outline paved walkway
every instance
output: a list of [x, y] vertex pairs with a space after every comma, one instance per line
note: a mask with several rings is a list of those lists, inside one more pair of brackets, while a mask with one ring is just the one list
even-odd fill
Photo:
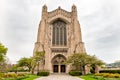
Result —
[[45, 77], [41, 77], [34, 80], [83, 80], [83, 79], [76, 77], [65, 74], [50, 74], [52, 75]]

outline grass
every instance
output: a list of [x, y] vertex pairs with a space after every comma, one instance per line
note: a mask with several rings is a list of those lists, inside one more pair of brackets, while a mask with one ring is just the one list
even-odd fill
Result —
[[92, 75], [83, 75], [85, 76], [81, 76], [79, 77], [85, 80], [98, 80], [92, 77], [95, 77]]
[[39, 77], [40, 76], [34, 75], [28, 75], [28, 77], [24, 79], [21, 80], [32, 80]]
[[85, 76], [81, 76], [79, 77], [85, 80], [120, 80], [120, 78], [105, 78], [101, 76], [88, 75], [83, 75]]

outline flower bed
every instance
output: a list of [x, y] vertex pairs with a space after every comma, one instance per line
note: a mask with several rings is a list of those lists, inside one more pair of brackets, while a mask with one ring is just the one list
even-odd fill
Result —
[[18, 73], [20, 74], [12, 73], [0, 73], [0, 80], [6, 78], [17, 78], [20, 77], [18, 78], [23, 77], [26, 75], [23, 73]]
[[97, 73], [99, 74], [95, 74], [95, 76], [102, 76], [108, 78], [120, 78], [120, 74], [116, 73], [115, 74], [109, 73]]

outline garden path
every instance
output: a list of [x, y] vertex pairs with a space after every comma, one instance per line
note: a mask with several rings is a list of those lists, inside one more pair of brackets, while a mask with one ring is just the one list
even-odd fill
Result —
[[83, 80], [83, 79], [76, 77], [65, 74], [52, 74], [46, 77], [41, 77], [34, 80]]

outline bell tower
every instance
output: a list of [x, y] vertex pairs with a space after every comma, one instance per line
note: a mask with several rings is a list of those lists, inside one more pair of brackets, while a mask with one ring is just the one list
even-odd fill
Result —
[[[48, 12], [47, 7], [45, 4], [42, 8], [42, 15], [41, 20], [39, 24], [38, 30], [37, 41], [36, 41], [33, 53], [35, 55], [36, 52], [39, 52], [44, 51], [45, 53], [45, 65], [44, 63], [45, 69], [50, 71], [50, 73], [68, 73], [70, 69], [71, 69], [69, 65], [64, 64], [68, 57], [69, 56], [75, 53], [86, 53], [83, 41], [82, 42], [82, 37], [80, 24], [78, 20], [77, 12], [77, 8], [74, 4], [71, 8], [71, 10], [70, 12], [65, 10], [60, 7], [52, 11]], [[43, 66], [42, 64], [41, 66]], [[40, 68], [41, 70], [41, 67]]]

